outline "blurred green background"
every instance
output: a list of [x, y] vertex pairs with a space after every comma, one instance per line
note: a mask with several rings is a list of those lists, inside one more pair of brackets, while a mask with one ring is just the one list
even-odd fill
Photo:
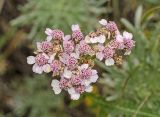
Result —
[[[0, 117], [160, 117], [160, 0], [0, 0]], [[121, 30], [126, 30], [133, 33], [136, 45], [131, 56], [127, 57], [122, 66], [107, 67], [102, 63], [98, 61], [95, 61], [99, 72], [100, 79], [94, 86], [94, 91], [89, 94], [83, 94], [80, 100], [76, 101], [71, 101], [68, 95], [64, 92], [59, 95], [54, 95], [54, 94], [50, 85], [51, 80], [51, 76], [47, 75], [37, 75], [31, 72], [31, 67], [26, 62], [26, 57], [32, 54], [35, 47], [35, 42], [45, 38], [44, 31], [46, 27], [58, 28], [62, 29], [66, 34], [70, 33], [70, 25], [77, 23], [81, 26], [83, 32], [86, 34], [97, 27], [98, 20], [102, 18], [109, 20], [114, 20], [118, 25]]]

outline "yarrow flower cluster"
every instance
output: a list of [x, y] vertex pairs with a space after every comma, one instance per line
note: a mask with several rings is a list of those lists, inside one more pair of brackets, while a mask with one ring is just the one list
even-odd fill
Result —
[[34, 53], [37, 55], [27, 57], [27, 64], [34, 64], [32, 68], [33, 72], [40, 74], [44, 73], [52, 73], [52, 76], [60, 79], [52, 79], [51, 85], [55, 94], [59, 94], [63, 90], [67, 91], [70, 95], [71, 99], [76, 100], [80, 99], [80, 94], [86, 92], [90, 92], [93, 90], [92, 83], [95, 83], [98, 79], [97, 70], [93, 69], [94, 65], [94, 59], [96, 58], [104, 62], [106, 66], [110, 66], [115, 64], [118, 65], [122, 64], [123, 56], [130, 54], [132, 49], [135, 45], [135, 41], [131, 39], [133, 38], [132, 34], [125, 31], [121, 35], [115, 22], [111, 21], [107, 22], [104, 18], [98, 22], [101, 24], [101, 27], [85, 36], [81, 31], [79, 25], [71, 25], [72, 35], [65, 35], [62, 30], [57, 29], [53, 29], [47, 28], [45, 31], [46, 37], [45, 41], [37, 42], [37, 49]]

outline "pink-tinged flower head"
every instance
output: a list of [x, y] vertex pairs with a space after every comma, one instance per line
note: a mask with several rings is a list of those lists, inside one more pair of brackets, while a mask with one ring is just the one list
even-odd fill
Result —
[[36, 55], [35, 59], [36, 63], [40, 66], [42, 66], [46, 64], [47, 64], [47, 63], [49, 59], [49, 57], [45, 54], [40, 54]]
[[118, 48], [122, 45], [120, 44], [123, 44], [123, 41], [122, 43], [118, 41], [115, 39], [113, 40], [111, 40], [108, 45], [108, 47], [114, 49], [112, 50], [120, 49]]
[[64, 34], [61, 30], [57, 29], [51, 30], [53, 29], [47, 28], [46, 27], [45, 33], [46, 33], [48, 37], [47, 36], [47, 41], [51, 41], [53, 39], [51, 38], [58, 40], [62, 40], [64, 38]]
[[86, 79], [90, 77], [92, 74], [91, 68], [86, 68], [88, 69], [83, 69], [81, 70], [82, 74], [82, 77]]
[[46, 54], [42, 53], [37, 55], [35, 56], [37, 57], [31, 56], [27, 57], [27, 63], [30, 64], [34, 64], [32, 68], [33, 72], [40, 74], [42, 74], [43, 71], [47, 73], [51, 71], [50, 66], [48, 63], [49, 58]]
[[115, 22], [111, 21], [109, 21], [106, 26], [106, 27], [109, 31], [113, 32], [117, 30], [117, 26]]
[[79, 86], [75, 86], [75, 91], [80, 94], [82, 94], [85, 90], [85, 86], [83, 85], [77, 85]]
[[62, 40], [64, 36], [64, 33], [60, 30], [57, 29], [53, 30], [53, 31], [52, 35], [53, 39]]
[[81, 31], [79, 25], [72, 25], [71, 29], [72, 27], [72, 38], [76, 41], [80, 41], [84, 39], [83, 33]]
[[112, 48], [108, 47], [107, 47], [103, 50], [104, 58], [112, 58], [115, 52]]
[[78, 61], [75, 57], [71, 57], [71, 55], [68, 59], [67, 63], [66, 63], [69, 69], [74, 69], [77, 65]]
[[81, 85], [82, 83], [82, 79], [80, 75], [73, 75], [70, 80], [71, 80], [72, 85]]
[[93, 69], [90, 68], [88, 64], [82, 64], [79, 68], [81, 75], [83, 79], [83, 82], [85, 86], [89, 86], [91, 83], [95, 83], [96, 82], [98, 78], [97, 71]]
[[78, 44], [76, 48], [79, 54], [89, 54], [89, 55], [93, 54], [93, 51], [89, 45], [83, 40], [79, 42], [81, 43], [79, 44]]
[[39, 43], [41, 42], [37, 42], [37, 48], [39, 52], [47, 52], [51, 51], [53, 47], [52, 43], [47, 41], [42, 41], [44, 42]]
[[124, 39], [124, 44], [126, 49], [131, 50], [135, 45], [135, 41], [127, 39]]
[[72, 41], [63, 41], [63, 47], [65, 52], [69, 54], [70, 53], [72, 53], [74, 49], [74, 45]]
[[59, 84], [61, 89], [65, 89], [68, 88], [69, 84], [69, 80], [65, 78], [61, 78], [60, 81], [60, 83]]
[[61, 69], [61, 62], [58, 60], [53, 60], [51, 64], [50, 63], [51, 70], [53, 71], [53, 75], [55, 73], [58, 73]]

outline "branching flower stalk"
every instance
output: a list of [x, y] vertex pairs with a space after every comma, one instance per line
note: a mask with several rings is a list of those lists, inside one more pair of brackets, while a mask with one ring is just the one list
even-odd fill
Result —
[[72, 34], [70, 35], [65, 35], [62, 30], [57, 29], [53, 29], [47, 28], [44, 33], [47, 35], [45, 40], [41, 42], [37, 42], [37, 50], [34, 52], [36, 56], [31, 56], [27, 57], [27, 64], [34, 64], [32, 68], [33, 72], [40, 74], [44, 73], [48, 73], [52, 72], [53, 78], [58, 75], [60, 79], [54, 79], [52, 81], [51, 85], [55, 94], [59, 94], [63, 90], [67, 91], [70, 95], [72, 100], [78, 100], [81, 94], [85, 92], [90, 92], [93, 90], [92, 83], [95, 83], [98, 79], [97, 70], [93, 69], [94, 65], [94, 59], [98, 58], [97, 59], [105, 63], [106, 66], [118, 65], [122, 64], [124, 56], [130, 54], [132, 49], [135, 45], [135, 41], [131, 39], [133, 38], [132, 34], [125, 31], [121, 35], [115, 22], [111, 21], [107, 22], [104, 18], [98, 22], [101, 24], [101, 27], [85, 36], [81, 31], [80, 27], [76, 24], [71, 26]]

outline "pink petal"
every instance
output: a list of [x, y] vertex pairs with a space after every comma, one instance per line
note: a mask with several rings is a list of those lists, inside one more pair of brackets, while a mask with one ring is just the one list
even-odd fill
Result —
[[30, 64], [34, 64], [35, 62], [35, 57], [33, 56], [28, 56], [27, 59], [27, 63]]

